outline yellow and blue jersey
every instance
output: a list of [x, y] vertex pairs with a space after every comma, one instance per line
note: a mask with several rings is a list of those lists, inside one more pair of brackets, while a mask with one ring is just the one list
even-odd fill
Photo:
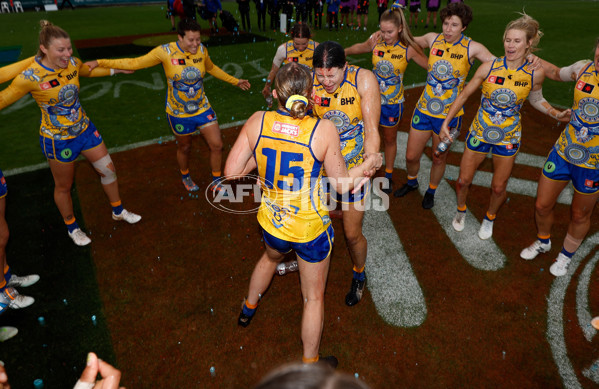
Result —
[[570, 163], [583, 168], [594, 169], [599, 169], [599, 75], [594, 63], [590, 62], [583, 70], [577, 79], [574, 91], [574, 100], [570, 122], [567, 125], [554, 146], [559, 155]]
[[403, 76], [408, 65], [407, 52], [408, 48], [398, 41], [395, 45], [387, 45], [381, 38], [375, 46], [372, 53], [373, 72], [379, 82], [381, 98], [381, 105], [392, 105], [404, 102], [404, 95]]
[[92, 77], [110, 75], [110, 69], [98, 68], [91, 72], [78, 58], [71, 57], [65, 69], [52, 69], [44, 65], [37, 59], [28, 67], [18, 75], [8, 87], [0, 93], [0, 109], [13, 103], [29, 92], [40, 108], [42, 114], [40, 128], [40, 135], [46, 138], [51, 138], [57, 140], [65, 140], [75, 138], [89, 127], [89, 119], [81, 105], [79, 97], [79, 76]]
[[14, 78], [32, 64], [34, 60], [34, 57], [30, 57], [20, 61], [0, 68], [0, 83], [3, 83], [13, 79]]
[[98, 60], [99, 66], [119, 69], [136, 70], [151, 67], [161, 63], [164, 69], [168, 84], [166, 103], [166, 111], [169, 115], [182, 118], [190, 117], [201, 114], [211, 108], [203, 87], [204, 77], [207, 72], [219, 79], [234, 85], [240, 82], [237, 78], [230, 76], [212, 62], [205, 47], [200, 45], [196, 54], [192, 54], [183, 50], [176, 41], [156, 47], [145, 55], [137, 58], [110, 60]]
[[517, 69], [509, 69], [504, 56], [494, 60], [489, 72], [482, 84], [482, 91], [481, 104], [470, 128], [471, 134], [479, 140], [490, 144], [506, 146], [520, 144], [522, 128], [520, 110], [532, 88], [534, 76], [534, 71], [531, 70], [527, 61]]
[[309, 40], [307, 48], [303, 51], [296, 50], [293, 44], [293, 40], [291, 40], [286, 43], [285, 47], [286, 51], [285, 61], [284, 59], [283, 64], [284, 65], [288, 63], [295, 62], [302, 65], [306, 67], [311, 71], [313, 67], [313, 58], [315, 46], [315, 42], [313, 40]]
[[260, 134], [253, 153], [257, 163], [258, 174], [262, 179], [262, 201], [257, 218], [262, 228], [271, 235], [287, 241], [301, 243], [312, 241], [326, 230], [330, 223], [329, 213], [325, 205], [325, 196], [322, 189], [323, 161], [318, 160], [314, 155], [312, 149], [313, 136], [319, 120], [308, 116], [301, 119], [295, 119], [285, 112], [266, 112], [263, 117]]
[[357, 79], [360, 68], [352, 65], [348, 65], [345, 74], [344, 78], [337, 90], [332, 93], [328, 93], [325, 89], [318, 81], [315, 74], [313, 93], [314, 104], [313, 111], [317, 117], [330, 120], [335, 124], [341, 140], [341, 149], [346, 165], [348, 169], [360, 164], [363, 160], [364, 146], [364, 126], [361, 107], [361, 99], [357, 89]]
[[[439, 34], [431, 47], [428, 62], [428, 72], [426, 85], [422, 94], [417, 104], [417, 109], [423, 113], [432, 117], [444, 119], [448, 112], [450, 107], [464, 87], [464, 83], [472, 65], [469, 58], [469, 48], [471, 43], [471, 39], [463, 35], [458, 41], [452, 44], [445, 41], [443, 34]], [[455, 117], [462, 116], [464, 112], [462, 108]]]

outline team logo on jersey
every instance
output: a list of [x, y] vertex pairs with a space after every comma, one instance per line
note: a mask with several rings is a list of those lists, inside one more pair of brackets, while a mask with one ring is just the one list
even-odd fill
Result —
[[299, 60], [299, 58], [297, 57], [288, 57], [287, 60], [287, 62], [298, 62]]
[[450, 62], [445, 60], [439, 60], [433, 64], [431, 72], [433, 76], [437, 79], [442, 80], [446, 80], [450, 78], [453, 72], [453, 68]]
[[505, 107], [508, 106], [512, 106], [516, 103], [517, 97], [515, 93], [511, 90], [507, 88], [501, 88], [496, 90], [491, 93], [490, 99], [494, 104]]
[[487, 82], [494, 84], [503, 85], [505, 81], [505, 79], [506, 78], [493, 75], [487, 79]]
[[276, 121], [273, 125], [272, 130], [274, 133], [277, 133], [294, 137], [298, 137], [299, 135], [299, 126]]
[[571, 164], [577, 165], [586, 163], [590, 159], [590, 155], [589, 151], [584, 146], [576, 144], [569, 144], [564, 150], [564, 154], [568, 162], [573, 163]]
[[350, 122], [349, 118], [347, 114], [341, 111], [337, 110], [332, 110], [325, 113], [322, 118], [326, 119], [331, 120], [337, 129], [340, 134], [345, 131], [349, 128]]
[[173, 58], [172, 60], [171, 58], [171, 64], [176, 66], [179, 65], [184, 65], [186, 64], [185, 59], [177, 59]]
[[181, 73], [181, 79], [185, 82], [193, 82], [197, 80], [201, 77], [201, 75], [200, 71], [196, 68], [192, 66], [183, 69]]
[[56, 79], [54, 79], [47, 82], [40, 84], [40, 88], [43, 90], [47, 90], [53, 88], [57, 86], [59, 86], [59, 81]]
[[436, 49], [438, 48], [434, 48], [431, 50], [431, 54], [439, 57], [443, 56], [444, 52], [444, 50]]
[[599, 100], [590, 97], [588, 98], [584, 98], [579, 101], [578, 108], [577, 112], [582, 119], [588, 122], [595, 122], [599, 121]]
[[594, 89], [594, 85], [589, 84], [581, 80], [577, 83], [576, 88], [577, 89], [583, 92], [588, 93], [590, 94], [593, 90]]
[[374, 54], [379, 57], [384, 57], [384, 51], [376, 50], [374, 50]]
[[394, 68], [391, 62], [386, 60], [382, 60], [376, 63], [375, 72], [378, 75], [382, 78], [386, 78], [390, 77], [394, 75]]

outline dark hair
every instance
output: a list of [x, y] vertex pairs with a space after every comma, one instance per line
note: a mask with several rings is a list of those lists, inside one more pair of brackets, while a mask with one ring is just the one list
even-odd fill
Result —
[[282, 366], [268, 374], [254, 389], [356, 389], [368, 389], [367, 385], [358, 379], [344, 373], [335, 372], [331, 367], [322, 363], [302, 364], [296, 363]]
[[[66, 39], [70, 39], [68, 34], [66, 31], [59, 27], [46, 20], [41, 20], [40, 25], [41, 29], [39, 35], [39, 44], [48, 49], [52, 40], [62, 38]], [[43, 59], [44, 53], [39, 48], [38, 51], [37, 56]]]
[[200, 32], [201, 28], [199, 24], [194, 20], [190, 19], [181, 19], [177, 26], [177, 34], [180, 36], [184, 37], [186, 31], [193, 31]]
[[326, 41], [319, 44], [314, 51], [313, 62], [313, 68], [324, 68], [328, 69], [333, 68], [343, 68], [346, 63], [346, 58], [344, 48], [339, 43], [332, 41]]
[[288, 98], [294, 95], [300, 95], [310, 100], [313, 83], [313, 78], [309, 70], [304, 66], [294, 62], [290, 62], [279, 69], [275, 77], [274, 84], [274, 89], [276, 90], [279, 103], [279, 108], [288, 111], [293, 118], [303, 118], [307, 113], [309, 104], [302, 101], [294, 101], [290, 108], [286, 108]]
[[311, 31], [308, 25], [302, 22], [295, 23], [291, 30], [290, 33], [291, 38], [311, 38]]
[[461, 3], [452, 3], [447, 6], [441, 10], [440, 15], [441, 21], [444, 22], [444, 20], [452, 16], [456, 16], [460, 18], [463, 27], [467, 27], [473, 18], [472, 9], [467, 4]]

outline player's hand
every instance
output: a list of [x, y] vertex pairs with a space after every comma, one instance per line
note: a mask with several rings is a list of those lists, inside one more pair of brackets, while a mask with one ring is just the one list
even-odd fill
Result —
[[538, 70], [542, 68], [542, 63], [541, 59], [537, 56], [533, 54], [529, 54], [527, 57], [527, 59], [530, 63], [530, 68], [533, 70]]
[[84, 63], [84, 65], [88, 66], [89, 70], [91, 71], [97, 67], [99, 66], [98, 61], [96, 60], [92, 60], [94, 61], [89, 61]]
[[570, 121], [571, 114], [571, 110], [570, 108], [562, 111], [559, 111], [556, 115], [557, 120], [561, 122], [565, 122], [566, 123]]
[[242, 79], [240, 79], [237, 84], [237, 86], [243, 90], [249, 90], [251, 86], [251, 85], [248, 80]]
[[[124, 389], [124, 387], [119, 387], [119, 384], [121, 376], [121, 372], [109, 364], [97, 358], [96, 354], [91, 352], [88, 354], [87, 365], [78, 381], [73, 389]], [[96, 380], [98, 373], [100, 373], [101, 378], [100, 380]]]
[[446, 142], [447, 141], [452, 142], [453, 140], [450, 136], [450, 132], [447, 124], [444, 122], [442, 125], [442, 126], [439, 133], [439, 137], [442, 142]]
[[266, 84], [263, 89], [262, 92], [263, 95], [265, 99], [269, 96], [271, 96], [271, 89], [269, 84]]
[[0, 364], [0, 389], [9, 389], [11, 388], [9, 383], [7, 374], [3, 364]]

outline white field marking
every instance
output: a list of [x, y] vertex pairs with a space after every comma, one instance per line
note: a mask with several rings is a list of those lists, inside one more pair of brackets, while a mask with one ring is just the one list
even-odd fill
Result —
[[584, 369], [582, 373], [586, 377], [596, 383], [599, 384], [599, 359], [593, 362], [593, 363], [588, 369]]
[[134, 85], [140, 87], [142, 87], [153, 90], [160, 90], [165, 89], [165, 85], [162, 79], [162, 76], [158, 72], [154, 72], [151, 74], [153, 81], [153, 83], [146, 82], [137, 80], [128, 80], [120, 81], [115, 83], [114, 92], [114, 98], [120, 98], [120, 92], [121, 86], [126, 85]]
[[[167, 136], [163, 136], [149, 140], [111, 148], [108, 150], [110, 154], [126, 151], [159, 143], [171, 141], [175, 139], [173, 135], [169, 135]], [[6, 177], [48, 168], [48, 161], [24, 167], [7, 170], [2, 172]], [[242, 120], [224, 124], [219, 126], [221, 130], [227, 129], [243, 125], [246, 120]], [[78, 159], [85, 159], [82, 156]]]
[[596, 335], [597, 331], [591, 324], [591, 321], [593, 317], [590, 312], [588, 298], [590, 281], [592, 273], [599, 259], [599, 255], [595, 255], [585, 266], [579, 277], [576, 296], [576, 304], [578, 321], [580, 326], [587, 341], [591, 342], [592, 338]]
[[[368, 271], [368, 286], [378, 313], [389, 324], [400, 327], [413, 327], [420, 326], [426, 318], [427, 310], [423, 292], [413, 271], [407, 255], [388, 213], [371, 209], [365, 212], [363, 227], [363, 232], [368, 241], [367, 267]], [[372, 201], [381, 201], [375, 187], [372, 194]]]
[[[566, 292], [571, 279], [582, 259], [586, 258], [589, 254], [599, 243], [599, 233], [596, 233], [592, 236], [587, 238], [576, 252], [570, 264], [566, 275], [559, 277], [555, 277], [551, 287], [548, 302], [547, 331], [546, 335], [551, 348], [553, 357], [565, 387], [569, 389], [582, 388], [568, 356], [564, 333], [563, 311]], [[599, 255], [598, 252], [595, 257]]]

